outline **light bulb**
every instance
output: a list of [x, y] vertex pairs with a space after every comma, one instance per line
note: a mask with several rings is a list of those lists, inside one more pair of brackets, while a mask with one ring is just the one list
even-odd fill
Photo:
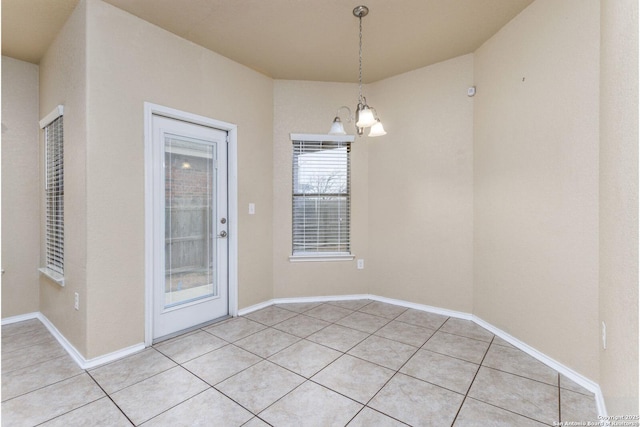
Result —
[[384, 129], [382, 124], [378, 118], [371, 128], [370, 131], [368, 135], [370, 137], [374, 137], [379, 136], [386, 135], [386, 131]]
[[368, 127], [372, 126], [376, 121], [372, 111], [369, 107], [365, 105], [358, 111], [359, 115], [358, 116], [358, 120], [356, 126], [361, 128]]

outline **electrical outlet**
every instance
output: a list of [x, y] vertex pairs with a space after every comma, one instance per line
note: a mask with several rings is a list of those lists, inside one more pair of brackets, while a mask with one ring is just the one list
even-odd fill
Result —
[[602, 341], [603, 349], [607, 350], [606, 349], [606, 325], [604, 321], [602, 323]]
[[75, 310], [79, 310], [79, 295], [76, 291], [76, 293], [74, 293], [74, 306]]
[[362, 269], [360, 270], [364, 269], [364, 259], [358, 259], [357, 262], [357, 269]]

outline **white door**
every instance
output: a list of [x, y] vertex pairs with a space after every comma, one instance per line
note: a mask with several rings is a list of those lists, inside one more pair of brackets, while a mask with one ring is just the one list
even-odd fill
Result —
[[209, 127], [154, 115], [153, 120], [153, 252], [153, 339], [159, 338], [229, 314], [228, 289], [227, 155], [227, 132]]

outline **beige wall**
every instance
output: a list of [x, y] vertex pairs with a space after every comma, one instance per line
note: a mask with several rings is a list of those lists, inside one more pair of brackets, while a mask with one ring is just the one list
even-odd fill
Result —
[[475, 52], [475, 80], [478, 92], [475, 98], [474, 133], [474, 314], [596, 382], [599, 380], [598, 351], [598, 214], [599, 0], [537, 0]]
[[2, 61], [2, 208], [2, 268], [5, 272], [2, 276], [2, 318], [39, 311], [39, 290], [38, 277], [40, 242], [40, 215], [39, 201], [40, 181], [38, 172], [39, 148], [38, 66], [3, 56]]
[[[266, 77], [98, 0], [88, 0], [87, 29], [87, 93], [88, 105], [87, 128], [87, 323], [88, 346], [86, 356], [90, 358], [144, 341], [144, 223], [144, 162], [143, 105], [147, 101], [238, 125], [239, 247], [239, 308], [272, 298], [272, 165], [273, 81]], [[248, 202], [256, 203], [256, 215], [248, 216], [247, 211]]]
[[[292, 251], [292, 144], [289, 133], [303, 133], [326, 134], [329, 130], [338, 107], [346, 105], [353, 110], [358, 91], [356, 84], [275, 80], [274, 85], [273, 175], [273, 231], [274, 235], [273, 254], [273, 271], [274, 297], [278, 298], [312, 296], [345, 295], [367, 293], [367, 270], [356, 270], [356, 261], [318, 262], [289, 262]], [[368, 209], [367, 192], [368, 138], [357, 138], [352, 146], [351, 159], [351, 251], [358, 258], [366, 259], [369, 242], [367, 233]], [[353, 125], [346, 122], [346, 114], [343, 110], [341, 116], [348, 133], [354, 133]]]
[[638, 2], [634, 0], [602, 0], [601, 4], [600, 147], [600, 259], [600, 321], [606, 322], [607, 338], [607, 349], [600, 349], [600, 385], [605, 397], [608, 412], [613, 415], [638, 414], [638, 184]]
[[473, 54], [457, 58], [371, 84], [369, 102], [376, 108], [388, 135], [364, 140], [369, 148], [369, 263], [370, 293], [377, 295], [466, 312], [472, 312], [473, 276], [473, 98], [467, 97], [467, 88], [473, 85]]
[[[46, 277], [40, 275], [40, 310], [56, 327], [82, 354], [86, 354], [87, 347], [86, 326], [86, 229], [87, 225], [86, 212], [87, 198], [86, 169], [87, 112], [86, 95], [86, 6], [81, 2], [50, 46], [40, 63], [40, 118], [44, 117], [60, 104], [65, 106], [64, 117], [65, 216], [65, 286], [61, 287]], [[80, 311], [74, 310], [74, 292], [80, 294]], [[45, 223], [41, 212], [40, 227]], [[39, 159], [43, 159], [42, 145]], [[45, 254], [42, 246], [39, 254]], [[41, 174], [44, 168], [40, 166]]]
[[[346, 105], [353, 109], [359, 92], [355, 84], [276, 80], [274, 84], [274, 248], [273, 252], [274, 298], [368, 293], [468, 312], [472, 312], [472, 149], [473, 101], [466, 96], [466, 89], [473, 83], [473, 55], [466, 56], [389, 79], [364, 87], [364, 94], [378, 111], [391, 134], [377, 138], [357, 137], [352, 149], [352, 199], [351, 230], [352, 252], [357, 259], [365, 259], [365, 270], [356, 270], [356, 261], [324, 262], [291, 262], [291, 195], [292, 177], [290, 133], [327, 133], [338, 106]], [[348, 133], [354, 133], [353, 124], [344, 123]], [[398, 189], [398, 182], [407, 188]], [[432, 118], [426, 125], [424, 117]]]

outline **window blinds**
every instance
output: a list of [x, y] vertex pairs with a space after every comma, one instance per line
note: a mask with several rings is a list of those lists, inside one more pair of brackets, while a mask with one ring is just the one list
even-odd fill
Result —
[[293, 140], [293, 255], [338, 254], [350, 253], [350, 142], [318, 141], [307, 141]]
[[63, 150], [63, 116], [60, 116], [44, 127], [45, 135], [45, 159], [46, 165], [45, 188], [46, 210], [46, 267], [60, 274], [64, 274], [64, 179]]

